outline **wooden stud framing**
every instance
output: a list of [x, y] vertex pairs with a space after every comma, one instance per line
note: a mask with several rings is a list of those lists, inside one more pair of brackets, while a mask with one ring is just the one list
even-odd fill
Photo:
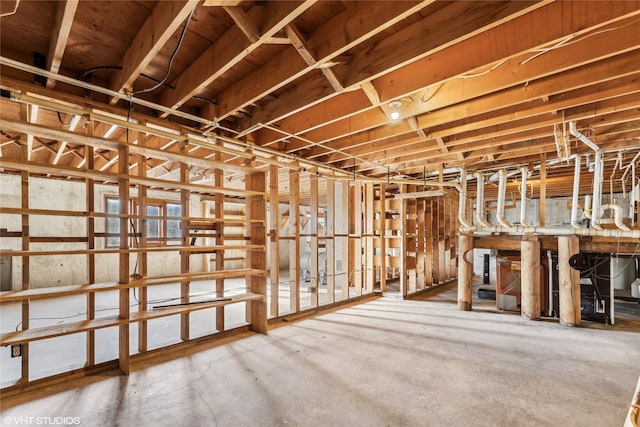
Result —
[[[249, 290], [252, 294], [263, 296], [262, 298], [252, 300], [247, 303], [247, 313], [250, 313], [250, 326], [253, 331], [265, 334], [267, 333], [266, 277], [264, 273], [266, 272], [266, 255], [264, 250], [249, 250], [246, 255], [248, 262], [248, 267], [254, 270], [261, 271], [263, 274], [255, 274], [251, 275], [247, 278]], [[260, 221], [252, 222], [247, 225], [249, 241], [253, 244], [258, 245], [266, 245], [266, 229], [264, 221], [266, 218], [266, 209], [265, 196], [259, 195], [255, 196], [251, 196], [246, 199], [246, 212], [247, 218]], [[245, 181], [245, 185], [247, 189], [262, 192], [266, 189], [265, 172], [256, 172], [246, 176]]]
[[539, 187], [540, 195], [540, 227], [546, 227], [546, 208], [547, 180], [547, 155], [542, 153], [541, 157], [540, 178], [540, 189]]
[[417, 289], [420, 290], [424, 289], [426, 281], [425, 278], [425, 265], [426, 261], [425, 250], [425, 200], [420, 198], [417, 202], [416, 214], [417, 216], [417, 247], [416, 260], [417, 282]]
[[[408, 283], [407, 260], [406, 254], [407, 250], [407, 237], [406, 228], [407, 206], [408, 199], [401, 199], [399, 213], [400, 211], [400, 237], [399, 235], [400, 243], [399, 263], [400, 275], [400, 293], [403, 298], [408, 295]], [[403, 184], [400, 189], [400, 193], [407, 193], [407, 185]]]
[[365, 185], [365, 191], [364, 195], [365, 199], [365, 226], [363, 235], [365, 239], [365, 257], [364, 278], [365, 288], [367, 293], [374, 292], [375, 280], [374, 255], [374, 205], [374, 188], [373, 183], [367, 182]]
[[379, 228], [378, 232], [380, 237], [380, 261], [379, 265], [380, 269], [380, 292], [386, 292], [387, 286], [387, 252], [386, 229], [386, 211], [387, 213], [386, 205], [387, 201], [386, 196], [386, 184], [380, 184], [379, 189], [380, 194], [379, 199], [380, 208], [379, 211]]
[[290, 241], [290, 266], [289, 270], [290, 294], [290, 312], [297, 313], [300, 309], [300, 266], [299, 262], [300, 258], [300, 192], [299, 184], [300, 172], [291, 170], [289, 177], [289, 188], [290, 192], [289, 205], [289, 217], [291, 222], [291, 226], [293, 230], [293, 242]]
[[[147, 321], [142, 321], [138, 323], [138, 349], [140, 353], [147, 351], [148, 347], [148, 326]], [[147, 248], [147, 219], [143, 217], [138, 223], [138, 230], [139, 235], [138, 246], [142, 248]], [[147, 202], [147, 186], [139, 184], [138, 187], [138, 209], [141, 214], [146, 214]], [[134, 272], [146, 278], [148, 271], [148, 253], [144, 251], [137, 255], [139, 258], [138, 269], [139, 271]], [[140, 287], [138, 294], [138, 310], [143, 311], [148, 309], [148, 291], [147, 287]], [[142, 178], [146, 177], [147, 170], [146, 157], [142, 155], [138, 155], [138, 176]], [[139, 145], [146, 145], [147, 134], [143, 132], [139, 132], [137, 137]]]
[[[129, 235], [128, 231], [129, 227], [129, 179], [127, 178], [129, 161], [129, 147], [122, 145], [119, 150], [119, 163], [118, 161], [119, 173], [124, 176], [119, 181], [119, 207], [121, 216], [119, 222], [120, 229], [119, 236], [119, 244], [121, 250], [129, 250]], [[129, 362], [130, 354], [129, 350], [130, 336], [129, 322], [119, 325], [119, 357], [118, 361], [120, 370], [125, 374], [129, 374]], [[127, 287], [119, 291], [119, 319], [126, 320], [130, 318], [130, 291]], [[129, 252], [124, 251], [119, 254], [119, 284], [125, 284], [129, 283]]]
[[[30, 241], [29, 214], [21, 214], [21, 231], [22, 233], [21, 246], [22, 251], [29, 251]], [[21, 205], [22, 209], [29, 209], [29, 171], [21, 171]], [[25, 383], [29, 381], [29, 344], [27, 343], [22, 345], [21, 375], [21, 382]], [[22, 256], [21, 263], [22, 268], [21, 289], [27, 291], [30, 287], [30, 260], [28, 256]], [[27, 330], [30, 328], [30, 317], [29, 300], [23, 300], [21, 306], [21, 330]], [[29, 156], [27, 140], [29, 135], [23, 134], [19, 137], [22, 145], [22, 157], [25, 161]], [[28, 117], [28, 105], [22, 104], [20, 108], [21, 119], [26, 120]]]
[[[214, 197], [214, 217], [218, 220], [224, 217], [224, 194], [216, 194]], [[225, 331], [225, 324], [224, 307], [216, 307], [216, 330], [220, 332]], [[220, 221], [215, 223], [215, 229], [216, 235], [215, 242], [217, 246], [224, 246], [224, 222]], [[214, 253], [215, 257], [215, 271], [223, 271], [225, 264], [225, 250], [219, 250]], [[225, 294], [225, 284], [224, 277], [216, 279], [216, 296], [221, 299]], [[214, 185], [218, 187], [222, 186], [224, 182], [224, 171], [220, 169], [214, 169]], [[222, 161], [222, 153], [218, 152], [216, 156], [216, 161]]]
[[326, 271], [327, 304], [335, 302], [335, 216], [336, 212], [335, 207], [335, 181], [328, 179], [326, 181], [326, 197], [327, 203], [325, 219], [325, 238], [326, 264], [327, 262]]
[[363, 283], [363, 275], [362, 244], [363, 240], [362, 236], [363, 232], [362, 225], [363, 225], [362, 206], [362, 183], [358, 181], [355, 181], [353, 188], [352, 210], [353, 222], [354, 227], [352, 231], [353, 259], [351, 263], [352, 269], [352, 282], [357, 296], [362, 295]]
[[279, 279], [280, 281], [279, 268], [280, 261], [279, 248], [280, 220], [279, 209], [279, 191], [278, 180], [279, 168], [275, 165], [270, 165], [269, 174], [269, 200], [270, 228], [269, 232], [270, 238], [270, 294], [271, 298], [270, 305], [270, 315], [276, 318], [279, 314]]
[[336, 258], [336, 270], [335, 268], [336, 279], [335, 283], [336, 289], [340, 288], [340, 294], [342, 299], [348, 299], [349, 295], [348, 258], [349, 211], [349, 183], [345, 181], [335, 183], [340, 192], [340, 196], [336, 198], [337, 212], [335, 218], [335, 247], [336, 253], [340, 252], [341, 256]]
[[433, 246], [433, 211], [434, 201], [428, 198], [425, 202], [425, 217], [424, 221], [425, 229], [425, 285], [430, 288], [434, 283], [433, 276], [434, 255]]
[[[184, 218], [189, 217], [190, 194], [187, 189], [180, 189], [180, 196], [181, 213]], [[185, 341], [189, 340], [190, 334], [190, 326], [189, 313], [183, 313], [181, 316], [181, 339]], [[180, 284], [180, 300], [182, 304], [189, 304], [190, 280], [183, 280]], [[182, 245], [186, 247], [190, 245], [189, 222], [186, 218], [181, 221], [182, 241]], [[188, 274], [190, 271], [190, 252], [182, 251], [180, 255], [181, 261], [181, 274]], [[189, 174], [189, 165], [185, 163], [180, 163], [180, 181], [184, 183], [189, 183], [190, 179]], [[181, 142], [180, 149], [181, 154], [186, 154], [187, 150], [187, 142]]]
[[[86, 366], [92, 366], [95, 364], [95, 331], [88, 331], [86, 337]], [[86, 204], [86, 208], [89, 213], [95, 211], [95, 181], [91, 179], [85, 179]], [[87, 215], [87, 250], [95, 249], [95, 218]], [[87, 282], [91, 284], [95, 283], [95, 255], [91, 253], [87, 253]], [[95, 293], [91, 292], [87, 294], [86, 301], [87, 320], [91, 320], [95, 318]], [[85, 146], [86, 169], [91, 171], [94, 167], [94, 154], [93, 147]], [[94, 132], [94, 120], [88, 120], [86, 127], [86, 132], [89, 137], [92, 137]]]
[[318, 194], [318, 176], [310, 176], [310, 220], [311, 224], [310, 235], [310, 272], [312, 284], [311, 306], [316, 308], [319, 304], [319, 288], [320, 284], [318, 258], [319, 254], [318, 247], [318, 211], [319, 207]]

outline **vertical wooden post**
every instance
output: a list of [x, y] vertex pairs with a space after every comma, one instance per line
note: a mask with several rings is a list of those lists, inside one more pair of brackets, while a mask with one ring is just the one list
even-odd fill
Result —
[[[95, 181], [92, 179], [85, 179], [86, 209], [88, 213], [86, 220], [87, 234], [87, 250], [95, 249], [95, 218], [92, 213], [95, 212]], [[86, 335], [86, 366], [93, 366], [95, 363], [95, 331], [88, 331]], [[91, 284], [95, 283], [95, 256], [92, 252], [87, 255], [87, 283]], [[86, 298], [87, 321], [95, 318], [95, 292], [88, 292]], [[90, 146], [85, 146], [85, 170], [89, 171], [93, 171], [94, 167], [94, 149]], [[86, 133], [88, 137], [94, 137], [94, 120], [89, 120], [86, 125]]]
[[374, 211], [373, 207], [374, 197], [374, 192], [373, 183], [369, 182], [365, 184], [365, 229], [364, 233], [365, 237], [365, 278], [365, 284], [367, 293], [373, 292], [375, 284], [374, 253], [373, 237], [374, 231]]
[[473, 267], [473, 256], [474, 240], [473, 236], [469, 235], [459, 234], [459, 241], [458, 264], [458, 308], [464, 311], [468, 311], [472, 310], [472, 289]]
[[[215, 194], [214, 199], [214, 216], [217, 221], [215, 227], [215, 242], [216, 246], [220, 247], [224, 245], [224, 231], [225, 227], [224, 218], [224, 194]], [[225, 331], [225, 325], [224, 306], [216, 308], [216, 330], [220, 332]], [[221, 249], [215, 250], [215, 270], [220, 271], [224, 270], [224, 264], [225, 252]], [[214, 186], [221, 188], [224, 186], [224, 171], [220, 169], [214, 169]], [[224, 297], [225, 292], [225, 283], [224, 278], [220, 278], [215, 281], [216, 291], [216, 296], [219, 298]], [[223, 157], [221, 152], [216, 152], [215, 157], [216, 161], [222, 161]]]
[[546, 227], [546, 197], [547, 189], [546, 185], [547, 173], [547, 166], [546, 162], [547, 158], [546, 152], [541, 155], [540, 181], [540, 227]]
[[326, 182], [326, 194], [327, 206], [325, 220], [325, 229], [326, 273], [327, 303], [331, 303], [335, 301], [335, 184], [334, 180], [328, 179]]
[[349, 213], [349, 183], [346, 181], [342, 181], [336, 184], [340, 192], [340, 196], [335, 203], [339, 205], [337, 211], [335, 227], [336, 234], [335, 245], [336, 252], [341, 254], [339, 260], [336, 256], [336, 288], [340, 287], [340, 294], [342, 299], [347, 299], [349, 295], [349, 281], [348, 272], [349, 268], [348, 255]]
[[560, 323], [569, 326], [579, 326], [581, 322], [580, 278], [580, 273], [569, 266], [569, 258], [573, 255], [579, 253], [579, 239], [575, 236], [558, 236], [558, 254], [559, 288]]
[[418, 290], [424, 289], [426, 281], [425, 278], [425, 206], [425, 200], [420, 198], [417, 202], [416, 217], [417, 215], [417, 234], [416, 265]]
[[289, 175], [290, 191], [290, 205], [289, 214], [292, 228], [294, 241], [290, 241], [290, 266], [289, 270], [290, 274], [290, 312], [297, 313], [300, 309], [300, 288], [299, 284], [300, 278], [300, 228], [299, 221], [300, 211], [299, 207], [300, 203], [299, 192], [299, 171], [291, 170]]
[[[182, 217], [181, 225], [182, 237], [182, 245], [186, 247], [190, 246], [190, 235], [189, 224], [190, 192], [184, 189], [180, 191], [180, 198]], [[190, 334], [190, 317], [188, 312], [181, 314], [181, 339], [185, 341], [189, 340]], [[190, 283], [189, 279], [181, 281], [180, 291], [181, 297], [180, 302], [183, 304], [189, 304]], [[184, 250], [181, 254], [181, 274], [188, 274], [190, 271], [190, 252]], [[190, 180], [189, 173], [189, 165], [181, 161], [180, 166], [180, 182], [188, 184]], [[180, 142], [180, 154], [187, 154], [187, 141]]]
[[425, 202], [424, 218], [425, 238], [425, 285], [428, 287], [433, 286], [433, 204], [432, 199], [427, 199]]
[[[399, 263], [400, 277], [400, 294], [405, 298], [408, 294], [408, 272], [407, 259], [406, 255], [407, 251], [407, 229], [406, 227], [407, 223], [406, 219], [407, 215], [407, 199], [401, 199], [399, 209], [400, 219], [399, 223], [400, 231], [399, 239], [400, 239]], [[400, 187], [400, 193], [406, 193], [408, 190], [407, 185], [403, 184]]]
[[438, 250], [439, 254], [438, 261], [438, 283], [444, 283], [446, 280], [446, 224], [445, 201], [444, 197], [440, 197], [437, 204], [438, 208]]
[[310, 272], [312, 286], [311, 307], [317, 307], [319, 303], [319, 288], [320, 282], [319, 278], [318, 257], [318, 213], [319, 207], [318, 196], [318, 177], [314, 175], [310, 177], [310, 220], [311, 224], [310, 251]]
[[[119, 262], [119, 283], [124, 285], [129, 283], [130, 254], [129, 251], [129, 189], [128, 168], [129, 164], [129, 150], [128, 146], [119, 146], [118, 166], [121, 177], [119, 180], [119, 243], [120, 247]], [[119, 368], [125, 374], [129, 375], [129, 362], [130, 354], [129, 350], [130, 336], [130, 328], [128, 323], [124, 323], [119, 326]], [[119, 318], [125, 320], [130, 317], [130, 288], [122, 288], [119, 292]]]
[[354, 187], [354, 201], [353, 206], [354, 226], [353, 233], [354, 237], [353, 242], [353, 281], [356, 295], [358, 296], [362, 295], [363, 283], [363, 268], [362, 253], [363, 231], [362, 227], [363, 223], [362, 210], [362, 184], [360, 181], [356, 181]]
[[531, 237], [524, 237], [521, 243], [521, 313], [523, 318], [531, 320], [537, 320], [541, 317], [540, 284], [540, 243], [537, 237], [529, 236]]
[[[22, 234], [21, 243], [21, 247], [22, 251], [29, 251], [30, 241], [29, 214], [22, 212], [21, 219], [21, 230]], [[29, 208], [29, 173], [22, 170], [21, 175], [21, 207], [25, 210]], [[29, 343], [25, 343], [21, 345], [22, 349], [21, 372], [21, 382], [27, 383], [29, 380]], [[21, 256], [21, 262], [22, 266], [21, 289], [27, 291], [30, 287], [30, 260], [29, 256]], [[30, 326], [30, 317], [29, 300], [26, 299], [21, 302], [21, 330], [27, 330]], [[30, 150], [28, 144], [28, 135], [22, 133], [20, 140], [22, 150], [21, 155], [23, 161], [27, 161], [30, 156]], [[29, 108], [28, 104], [20, 104], [20, 116], [23, 121], [28, 121], [29, 117]]]
[[380, 203], [380, 208], [379, 212], [380, 218], [379, 222], [380, 226], [379, 230], [380, 240], [380, 292], [386, 292], [387, 268], [387, 263], [386, 250], [387, 246], [386, 241], [386, 186], [384, 183], [380, 185], [380, 195], [379, 199]]
[[[139, 248], [147, 248], [147, 220], [146, 216], [147, 208], [147, 186], [140, 184], [138, 187], [138, 203], [139, 215], [142, 215], [142, 219], [138, 223], [138, 229], [136, 230], [139, 234], [137, 240]], [[147, 351], [148, 347], [148, 326], [147, 321], [141, 321], [138, 325], [138, 348], [141, 353]], [[148, 309], [148, 290], [147, 286], [141, 286], [138, 290], [138, 311], [144, 311]], [[147, 275], [148, 261], [148, 255], [146, 251], [137, 252], [139, 271], [135, 272], [144, 277]], [[143, 155], [138, 155], [138, 176], [143, 178], [147, 176], [147, 158]], [[146, 146], [146, 132], [138, 132], [138, 144], [142, 146]]]
[[[264, 273], [266, 270], [266, 257], [265, 248], [259, 249], [249, 250], [246, 255], [248, 259], [248, 267], [263, 272], [260, 274], [252, 274], [247, 278], [250, 292], [262, 295], [263, 299], [249, 301], [247, 313], [250, 313], [250, 327], [253, 331], [265, 334], [267, 333], [266, 277]], [[265, 195], [253, 195], [246, 198], [246, 214], [248, 219], [262, 221], [248, 223], [249, 231], [248, 235], [250, 244], [255, 245], [266, 245], [266, 229], [265, 225], [266, 215]], [[264, 172], [255, 172], [246, 176], [245, 183], [245, 188], [248, 190], [266, 192], [266, 178]]]
[[270, 294], [271, 298], [270, 305], [270, 315], [276, 318], [279, 314], [279, 282], [280, 278], [279, 273], [279, 230], [280, 226], [279, 205], [279, 167], [276, 165], [270, 165], [269, 176], [269, 200], [270, 228]]

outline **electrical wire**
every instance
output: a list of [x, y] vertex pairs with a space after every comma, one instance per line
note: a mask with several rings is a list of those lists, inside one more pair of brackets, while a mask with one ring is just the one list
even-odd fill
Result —
[[195, 8], [191, 10], [191, 12], [187, 18], [180, 36], [177, 44], [172, 54], [168, 63], [167, 71], [165, 76], [160, 82], [155, 85], [151, 87], [133, 92], [133, 95], [135, 95], [143, 93], [147, 93], [153, 91], [164, 84], [169, 77], [174, 59], [178, 52], [181, 46], [189, 24], [193, 15]]

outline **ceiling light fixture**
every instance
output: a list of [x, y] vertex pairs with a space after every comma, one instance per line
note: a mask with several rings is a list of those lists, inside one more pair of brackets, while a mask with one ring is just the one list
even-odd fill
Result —
[[401, 101], [393, 101], [389, 102], [388, 107], [392, 110], [390, 114], [391, 119], [394, 120], [398, 120], [400, 117], [400, 113], [399, 109], [402, 105]]

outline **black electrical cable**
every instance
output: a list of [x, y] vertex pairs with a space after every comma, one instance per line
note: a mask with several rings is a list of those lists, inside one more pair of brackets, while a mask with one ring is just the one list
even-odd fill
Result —
[[68, 123], [65, 123], [62, 119], [61, 114], [58, 110], [57, 113], [57, 114], [59, 122], [64, 126], [70, 126], [72, 121], [73, 115], [70, 118]]
[[168, 65], [166, 74], [164, 78], [160, 82], [153, 86], [149, 88], [144, 89], [134, 92], [134, 94], [146, 93], [154, 90], [163, 85], [169, 77], [172, 66], [173, 61], [181, 46], [189, 24], [193, 15], [195, 8], [191, 10], [191, 11], [185, 23], [178, 42], [170, 58]]

